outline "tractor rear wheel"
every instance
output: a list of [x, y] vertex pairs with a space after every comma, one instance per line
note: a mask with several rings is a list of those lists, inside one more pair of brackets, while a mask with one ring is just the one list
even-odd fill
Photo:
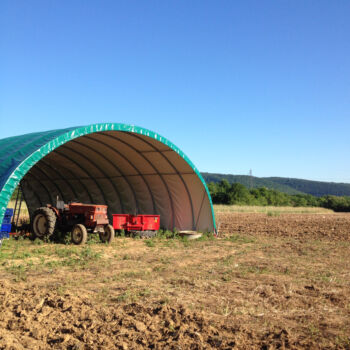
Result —
[[31, 232], [38, 238], [42, 239], [48, 237], [52, 235], [55, 229], [56, 225], [56, 216], [53, 210], [47, 207], [40, 207], [33, 213], [31, 223]]
[[71, 239], [74, 244], [79, 245], [85, 244], [87, 240], [87, 230], [85, 226], [81, 224], [77, 224], [73, 226], [71, 234]]
[[109, 224], [104, 226], [104, 232], [100, 232], [99, 234], [100, 240], [104, 243], [109, 243], [113, 242], [115, 236], [115, 232], [113, 226]]

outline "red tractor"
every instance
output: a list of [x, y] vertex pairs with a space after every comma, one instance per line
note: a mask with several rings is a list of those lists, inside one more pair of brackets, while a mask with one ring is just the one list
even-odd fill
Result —
[[62, 201], [57, 201], [57, 207], [50, 205], [36, 209], [32, 216], [31, 225], [31, 230], [35, 237], [42, 239], [53, 234], [56, 229], [57, 229], [63, 232], [71, 232], [71, 236], [72, 242], [78, 245], [83, 244], [87, 241], [87, 236], [88, 232], [98, 232], [102, 242], [106, 242], [110, 243], [114, 240], [115, 232], [113, 226], [109, 224], [106, 205], [99, 205], [76, 203], [74, 202], [67, 205]]

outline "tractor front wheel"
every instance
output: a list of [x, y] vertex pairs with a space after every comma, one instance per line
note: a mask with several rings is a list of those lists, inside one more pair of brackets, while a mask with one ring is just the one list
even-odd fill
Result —
[[87, 240], [87, 230], [85, 226], [81, 224], [75, 224], [77, 225], [73, 226], [71, 234], [71, 239], [74, 244], [79, 245], [85, 244]]
[[113, 242], [115, 236], [115, 232], [113, 226], [109, 224], [104, 226], [104, 232], [100, 232], [99, 234], [100, 240], [104, 243], [109, 243]]

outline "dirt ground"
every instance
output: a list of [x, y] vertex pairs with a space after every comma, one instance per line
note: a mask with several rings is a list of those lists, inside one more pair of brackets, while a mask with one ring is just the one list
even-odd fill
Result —
[[0, 349], [248, 349], [350, 349], [350, 214], [268, 214], [228, 213], [216, 213], [221, 232], [219, 238], [208, 236], [196, 241], [189, 241], [178, 238], [160, 238], [142, 240], [120, 237], [110, 246], [102, 244], [93, 239], [84, 247], [27, 240], [7, 240], [0, 251]]

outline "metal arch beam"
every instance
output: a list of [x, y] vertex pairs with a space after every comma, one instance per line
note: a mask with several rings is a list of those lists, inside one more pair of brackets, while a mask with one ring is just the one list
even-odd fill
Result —
[[27, 204], [27, 200], [25, 196], [25, 194], [23, 190], [23, 182], [22, 180], [24, 179], [22, 179], [19, 184], [18, 186], [20, 190], [22, 193], [22, 197], [27, 208], [28, 209], [29, 217], [31, 216], [29, 210], [29, 208]]
[[[118, 167], [100, 152], [85, 144], [80, 142], [75, 139], [70, 142], [76, 143], [85, 147], [91, 151], [95, 152], [97, 154], [104, 159], [110, 164], [120, 173]], [[100, 170], [109, 181], [112, 185], [114, 189], [117, 194], [122, 212], [124, 212], [124, 207], [121, 199], [121, 195], [120, 192], [115, 184], [115, 182], [111, 181], [110, 177], [103, 171], [100, 168]]]
[[[39, 162], [43, 164], [54, 172], [57, 173], [61, 180], [65, 182], [70, 189], [73, 194], [73, 197], [75, 198], [79, 197], [78, 196], [74, 188], [70, 183], [71, 182], [67, 181], [58, 169], [54, 169], [48, 162], [44, 161], [44, 158]], [[68, 171], [70, 170], [64, 167], [60, 167], [67, 170]]]
[[[161, 175], [165, 176], [172, 175], [178, 175], [174, 173], [158, 172], [154, 172], [145, 174], [143, 175], [147, 176], [157, 176]], [[119, 178], [123, 178], [124, 176], [120, 175], [114, 175], [109, 177], [110, 179]], [[138, 177], [141, 175], [137, 174], [127, 174], [125, 176], [130, 177]], [[184, 175], [193, 175], [193, 173], [185, 172], [181, 174]], [[99, 179], [99, 177], [95, 177], [98, 179]]]
[[[32, 192], [36, 198], [41, 208], [43, 205], [43, 204], [40, 197], [39, 197], [30, 184], [25, 178], [26, 177], [22, 178], [21, 182], [24, 184], [22, 185], [26, 184]], [[29, 212], [29, 208], [28, 206], [28, 210]], [[23, 192], [24, 194], [24, 191]]]
[[31, 171], [36, 170], [34, 171], [39, 171], [41, 173], [52, 183], [63, 200], [65, 201], [65, 199], [62, 192], [55, 182], [46, 174], [47, 173], [43, 171], [40, 166], [34, 166], [31, 170]]
[[[104, 203], [107, 203], [106, 195], [105, 193], [98, 182], [96, 181], [95, 177], [91, 175], [91, 173], [86, 170], [84, 166], [83, 168], [81, 165], [79, 165], [81, 169], [83, 169], [94, 182], [98, 188], [102, 196]], [[84, 159], [85, 159], [90, 162], [93, 166], [97, 168], [95, 164], [84, 155], [77, 151], [72, 149], [65, 144], [62, 149], [66, 148]], [[70, 158], [70, 160], [74, 162], [77, 166], [79, 164], [74, 160]], [[102, 173], [103, 175], [103, 172]]]
[[125, 132], [129, 135], [142, 141], [151, 147], [159, 153], [169, 164], [174, 170], [180, 178], [186, 190], [190, 204], [191, 208], [192, 216], [192, 229], [195, 230], [196, 228], [196, 224], [195, 220], [193, 204], [191, 195], [190, 194], [188, 187], [183, 178], [181, 174], [172, 162], [160, 151], [151, 143], [137, 135], [133, 133], [127, 132]]
[[[117, 150], [113, 147], [100, 140], [97, 140], [88, 136], [83, 136], [86, 137], [86, 138], [99, 143], [103, 145], [114, 152], [115, 153], [116, 153], [121, 157], [130, 163], [131, 167], [132, 165], [128, 159], [124, 156]], [[119, 171], [124, 179], [128, 185], [133, 195], [134, 199], [137, 209], [139, 208], [138, 201], [134, 189], [129, 181], [127, 177], [122, 170], [118, 167]]]
[[[132, 163], [125, 157], [124, 157], [129, 163], [137, 172], [140, 177], [141, 177], [147, 188], [152, 200], [153, 212], [154, 214], [158, 212], [157, 211], [155, 200], [149, 184], [146, 180], [144, 176], [136, 166]], [[113, 137], [109, 135], [102, 132], [101, 134], [105, 136], [111, 137], [116, 140], [119, 140], [119, 138]]]
[[[26, 175], [26, 176], [30, 176], [31, 177], [36, 181], [38, 182], [40, 186], [44, 188], [47, 194], [50, 201], [52, 201], [52, 197], [50, 192], [46, 186], [33, 174], [30, 172], [29, 171]], [[36, 190], [35, 192], [35, 196], [36, 194], [37, 198], [40, 198], [40, 203], [42, 207], [42, 205], [41, 197], [37, 195]], [[29, 181], [26, 182], [29, 184]], [[33, 187], [31, 186], [30, 186], [31, 188]]]
[[[173, 229], [175, 226], [175, 219], [174, 206], [170, 191], [168, 185], [162, 175], [153, 164], [153, 163], [146, 158], [142, 153], [132, 146], [124, 141], [119, 139], [118, 137], [107, 134], [103, 132], [101, 132], [102, 135], [107, 136], [113, 139], [115, 139], [124, 144], [135, 151], [138, 154], [152, 167], [155, 172], [160, 178], [163, 184], [164, 185], [168, 195], [172, 214], [172, 218], [171, 220]], [[153, 194], [152, 197], [153, 199]]]
[[206, 195], [205, 191], [204, 191], [201, 203], [200, 208], [198, 212], [196, 224], [196, 230], [197, 232], [197, 228], [198, 224], [202, 209], [205, 198], [205, 193]]
[[[64, 154], [63, 154], [56, 149], [56, 150], [52, 151], [56, 154], [57, 154], [66, 159], [74, 164], [80, 169], [87, 174], [89, 178], [90, 176], [86, 171], [85, 169], [84, 169], [78, 164], [69, 157]], [[90, 193], [87, 188], [79, 178], [75, 176], [73, 172], [71, 170], [70, 172], [74, 178], [76, 178], [83, 187], [85, 190], [92, 204], [93, 200]], [[68, 170], [67, 167], [66, 169]]]
[[[153, 211], [154, 215], [157, 211], [156, 204], [154, 197], [149, 184], [139, 169], [139, 168], [136, 167], [136, 165], [130, 162], [129, 159], [123, 156], [124, 159], [127, 160], [130, 165], [135, 169], [139, 176], [141, 176], [142, 179], [145, 184], [150, 195], [152, 200]], [[114, 137], [109, 135], [102, 132], [101, 131], [100, 135], [111, 137], [115, 140], [120, 140], [116, 137]], [[119, 152], [118, 150], [118, 154], [123, 155]], [[111, 147], [113, 150], [115, 149]]]
[[[91, 196], [85, 184], [75, 175], [73, 171], [72, 171], [68, 168], [61, 165], [59, 167], [65, 170], [71, 174], [73, 180], [76, 179], [74, 180], [78, 181], [83, 188], [87, 194], [91, 202], [93, 201]], [[79, 196], [77, 193], [74, 189], [74, 188], [69, 182], [65, 180], [69, 185], [76, 197], [77, 200]], [[56, 152], [56, 154], [69, 160], [69, 161], [71, 160], [61, 154]], [[53, 167], [46, 162], [45, 164], [53, 169], [54, 169]]]

